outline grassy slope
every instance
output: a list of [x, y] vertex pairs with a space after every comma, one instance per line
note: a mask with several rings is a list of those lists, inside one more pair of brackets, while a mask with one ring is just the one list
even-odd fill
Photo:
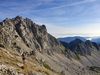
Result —
[[37, 61], [36, 61], [34, 56], [26, 57], [26, 61], [25, 65], [22, 66], [24, 67], [20, 67], [19, 68], [18, 63], [21, 64], [22, 64], [21, 55], [16, 54], [8, 51], [8, 50], [1, 48], [0, 49], [0, 64], [6, 65], [8, 67], [12, 67], [10, 66], [14, 67], [15, 71], [16, 69], [18, 73], [26, 74], [30, 74], [32, 70], [34, 73], [40, 74], [39, 73], [43, 75], [46, 74], [47, 75], [51, 75], [56, 74], [54, 75], [59, 75], [59, 74], [52, 71], [48, 69], [41, 67]]

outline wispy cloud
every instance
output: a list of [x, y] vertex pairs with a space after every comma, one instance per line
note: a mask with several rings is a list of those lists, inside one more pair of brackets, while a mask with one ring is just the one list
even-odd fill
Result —
[[[61, 6], [54, 7], [49, 9], [50, 10], [51, 9], [63, 8], [63, 7], [67, 7], [67, 6], [74, 6], [74, 5], [79, 5], [79, 4], [88, 3], [88, 2], [93, 2], [97, 0], [84, 0], [85, 1], [75, 2], [75, 3], [72, 3], [67, 5], [61, 5]], [[47, 10], [48, 10], [48, 9]]]
[[100, 29], [99, 31], [100, 26], [99, 26], [100, 21], [99, 16], [100, 18], [100, 12], [99, 8], [100, 8], [99, 0], [12, 0], [8, 1], [8, 0], [5, 1], [1, 0], [0, 3], [0, 9], [3, 11], [0, 11], [0, 19], [2, 20], [6, 18], [6, 17], [11, 18], [15, 17], [15, 16], [19, 15], [25, 18], [26, 17], [30, 18], [31, 19], [36, 23], [41, 25], [44, 24], [46, 25], [48, 32], [54, 35], [60, 36], [58, 35], [63, 34], [80, 35], [82, 34], [87, 35], [85, 34], [90, 35], [88, 34], [95, 35], [100, 34]]

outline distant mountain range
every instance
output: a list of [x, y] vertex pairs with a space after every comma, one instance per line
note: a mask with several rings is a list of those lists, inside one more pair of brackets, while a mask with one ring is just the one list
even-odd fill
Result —
[[74, 40], [77, 39], [79, 39], [83, 41], [84, 43], [86, 40], [90, 40], [92, 42], [96, 42], [94, 43], [100, 44], [100, 37], [96, 38], [90, 37], [86, 37], [74, 36], [75, 37], [70, 37], [58, 38], [59, 41], [69, 43]]
[[[65, 48], [66, 46], [66, 48], [71, 50], [73, 52], [77, 54], [79, 54], [83, 56], [87, 55], [91, 55], [91, 50], [92, 50], [96, 49], [100, 51], [100, 45], [97, 44], [100, 44], [100, 38], [92, 39], [92, 37], [84, 37], [76, 36], [74, 37], [68, 37], [62, 38], [58, 38], [59, 41], [60, 39], [60, 41]], [[91, 40], [87, 40], [90, 38], [91, 38]]]
[[77, 38], [78, 39], [79, 39], [85, 42], [87, 40], [85, 38], [78, 36], [74, 36], [76, 37], [68, 37], [62, 38], [58, 38], [58, 40], [64, 42], [69, 43]]

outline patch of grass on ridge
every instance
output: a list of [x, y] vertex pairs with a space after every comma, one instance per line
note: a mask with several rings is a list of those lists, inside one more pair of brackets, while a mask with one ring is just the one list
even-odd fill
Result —
[[50, 74], [48, 72], [44, 72], [48, 75]]
[[100, 67], [92, 66], [87, 68], [90, 68], [88, 69], [95, 72], [100, 73]]
[[78, 60], [80, 60], [80, 58], [79, 54], [75, 53], [77, 61]]
[[52, 71], [54, 70], [52, 69], [45, 63], [43, 63], [43, 66], [48, 69]]
[[78, 54], [76, 54], [78, 60], [80, 60], [80, 58]]
[[68, 53], [68, 49], [66, 47], [62, 46], [61, 47], [64, 51]]

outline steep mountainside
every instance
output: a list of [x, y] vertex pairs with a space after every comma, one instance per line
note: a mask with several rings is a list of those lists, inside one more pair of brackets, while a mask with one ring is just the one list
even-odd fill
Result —
[[[24, 19], [22, 17], [18, 16], [16, 17], [11, 19], [7, 18], [2, 22], [0, 24], [0, 75], [95, 75], [100, 73], [99, 69], [100, 65], [99, 64], [100, 60], [99, 46], [94, 43], [93, 44], [87, 41], [86, 43], [82, 42], [83, 41], [78, 40], [70, 45], [71, 46], [73, 45], [72, 49], [71, 47], [70, 47], [72, 50], [66, 48], [54, 37], [48, 33], [45, 25], [38, 25], [33, 22], [29, 19], [28, 18]], [[22, 64], [22, 60], [21, 55], [22, 52], [25, 52], [25, 58], [26, 56], [25, 64]], [[80, 54], [83, 55], [84, 55], [85, 51], [82, 49], [81, 48], [87, 49], [88, 48], [90, 50], [86, 50], [87, 56], [80, 56]], [[92, 48], [92, 51], [91, 56], [90, 56], [88, 51], [91, 51]], [[81, 46], [79, 50], [77, 45]], [[80, 49], [81, 51], [80, 53], [79, 51]], [[88, 45], [90, 47], [87, 47], [87, 46]], [[87, 48], [85, 48], [86, 45]], [[77, 53], [74, 52], [76, 52], [77, 50]], [[96, 66], [98, 67], [93, 67]], [[82, 51], [82, 54], [81, 53]]]
[[15, 47], [18, 52], [25, 51], [29, 52], [35, 50], [35, 51], [37, 50], [41, 52], [41, 53], [43, 52], [47, 52], [49, 54], [53, 54], [54, 51], [60, 53], [64, 52], [62, 51], [64, 50], [60, 49], [62, 46], [62, 44], [55, 38], [48, 33], [47, 32], [45, 25], [40, 26], [38, 25], [37, 25], [29, 19], [28, 18], [24, 19], [21, 17], [18, 16], [12, 19], [7, 18], [2, 22], [0, 24], [0, 46], [3, 46], [5, 48], [11, 48], [14, 49]]

